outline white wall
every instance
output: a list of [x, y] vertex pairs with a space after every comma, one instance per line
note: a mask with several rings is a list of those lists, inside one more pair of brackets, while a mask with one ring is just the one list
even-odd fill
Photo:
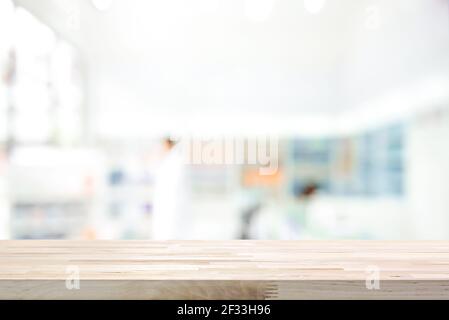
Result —
[[444, 110], [436, 111], [412, 122], [409, 129], [407, 153], [408, 174], [407, 179], [408, 203], [410, 207], [410, 216], [408, 220], [414, 238], [421, 239], [449, 239], [449, 107]]
[[7, 188], [6, 184], [7, 182], [4, 176], [0, 175], [0, 240], [7, 239], [9, 238], [9, 211], [10, 209], [9, 200], [7, 196]]

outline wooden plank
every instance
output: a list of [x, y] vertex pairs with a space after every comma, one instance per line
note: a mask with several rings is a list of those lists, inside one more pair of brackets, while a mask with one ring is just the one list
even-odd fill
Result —
[[[261, 241], [29, 241], [0, 241], [0, 299], [417, 299], [449, 299], [449, 241]], [[65, 284], [72, 284], [77, 271], [79, 271], [80, 289], [69, 290]], [[375, 289], [378, 275], [380, 290]]]

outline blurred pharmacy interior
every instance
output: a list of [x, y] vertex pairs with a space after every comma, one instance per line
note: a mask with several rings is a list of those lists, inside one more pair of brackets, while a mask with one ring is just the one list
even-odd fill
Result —
[[[449, 0], [135, 0], [0, 0], [0, 239], [428, 239], [449, 239]], [[181, 141], [195, 141], [203, 149], [188, 152], [190, 160], [200, 151], [200, 161], [182, 161], [173, 166]], [[249, 161], [261, 145], [250, 143], [263, 138], [273, 147], [267, 161]], [[229, 155], [227, 145], [239, 147], [242, 162]], [[261, 169], [274, 164], [276, 169], [265, 175]], [[203, 161], [202, 151], [212, 154], [212, 161]]]

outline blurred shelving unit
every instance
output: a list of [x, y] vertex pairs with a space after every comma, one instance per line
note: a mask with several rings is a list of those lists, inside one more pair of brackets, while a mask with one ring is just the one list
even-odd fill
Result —
[[356, 147], [355, 152], [356, 161], [357, 165], [354, 170], [353, 189], [353, 193], [357, 195], [380, 197], [390, 197], [394, 198], [401, 197], [404, 191], [404, 159], [403, 159], [405, 144], [405, 125], [401, 123], [391, 125], [365, 133], [357, 137], [354, 143]]
[[289, 173], [290, 181], [289, 185], [291, 192], [296, 193], [308, 182], [314, 182], [324, 194], [339, 196], [374, 197], [380, 196], [385, 197], [399, 197], [403, 195], [404, 173], [403, 159], [405, 144], [405, 124], [399, 123], [345, 137], [333, 138], [304, 139], [291, 141], [287, 153], [286, 169]]
[[10, 186], [9, 196], [11, 203], [11, 237], [15, 239], [45, 238], [52, 239], [67, 238], [71, 239], [85, 237], [84, 233], [89, 225], [95, 226], [95, 218], [102, 210], [98, 208], [101, 199], [103, 187], [102, 183], [103, 179], [101, 157], [94, 151], [83, 149], [65, 148], [57, 148], [46, 146], [39, 147], [18, 147], [11, 153], [8, 174], [8, 178]]
[[144, 145], [139, 144], [135, 146], [131, 143], [114, 143], [102, 141], [102, 151], [109, 161], [106, 163], [105, 184], [105, 199], [106, 206], [105, 210], [106, 214], [102, 216], [102, 231], [101, 238], [112, 239], [147, 239], [151, 238], [151, 220], [153, 209], [153, 200], [155, 172], [156, 168], [155, 164], [157, 161], [153, 157], [155, 145], [155, 141], [150, 141]]
[[[372, 217], [377, 217], [379, 221], [390, 221], [394, 224], [400, 224], [401, 213], [406, 210], [403, 206], [404, 199], [405, 169], [404, 162], [406, 131], [406, 125], [402, 123], [392, 123], [378, 128], [355, 133], [347, 136], [293, 140], [287, 143], [285, 166], [286, 176], [286, 192], [292, 199], [297, 199], [306, 184], [312, 183], [318, 186], [318, 205], [311, 209], [313, 219], [309, 219], [307, 229], [314, 230], [310, 235], [319, 237], [346, 238], [350, 235], [356, 235], [361, 238], [368, 239], [381, 235], [392, 238], [395, 234], [379, 225]], [[291, 210], [296, 217], [301, 215], [301, 205], [295, 200]]]
[[296, 139], [288, 142], [285, 162], [286, 168], [289, 174], [285, 176], [290, 177], [290, 181], [286, 184], [289, 189], [287, 192], [291, 194], [298, 194], [306, 184], [313, 182], [318, 185], [321, 190], [326, 192], [329, 188], [329, 177], [332, 141], [326, 138], [316, 138], [314, 139]]

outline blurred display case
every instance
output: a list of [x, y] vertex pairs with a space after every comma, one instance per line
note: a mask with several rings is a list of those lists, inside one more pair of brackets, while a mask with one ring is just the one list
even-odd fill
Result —
[[345, 196], [362, 196], [367, 197], [376, 196], [399, 197], [403, 195], [404, 183], [405, 125], [398, 123], [346, 137], [327, 139], [308, 139], [294, 140], [290, 142], [287, 154], [286, 169], [289, 173], [290, 180], [289, 185], [291, 193], [296, 194], [308, 183], [312, 182], [318, 185], [320, 192], [330, 195]]
[[104, 176], [102, 169], [104, 165], [101, 161], [102, 157], [95, 151], [84, 149], [44, 147], [20, 147], [14, 149], [10, 156], [10, 162], [7, 176], [10, 189], [8, 193], [11, 204], [10, 221], [11, 237], [15, 239], [59, 239], [68, 238], [74, 239], [87, 237], [86, 232], [95, 226], [95, 219], [98, 214], [104, 211], [101, 204], [104, 187]]
[[106, 204], [106, 214], [101, 225], [104, 226], [101, 237], [111, 239], [149, 239], [151, 236], [151, 220], [153, 209], [154, 182], [157, 159], [154, 159], [154, 142], [148, 142], [148, 144], [136, 146], [130, 144], [108, 144], [101, 150], [110, 161], [107, 164], [105, 200]]
[[325, 192], [329, 191], [329, 185], [330, 171], [333, 142], [329, 139], [324, 138], [322, 139], [317, 138], [315, 139], [293, 139], [287, 143], [286, 162], [286, 170], [289, 174], [285, 175], [291, 178], [287, 186], [289, 188], [288, 193], [296, 195], [309, 183], [313, 182], [319, 186], [320, 190]]

